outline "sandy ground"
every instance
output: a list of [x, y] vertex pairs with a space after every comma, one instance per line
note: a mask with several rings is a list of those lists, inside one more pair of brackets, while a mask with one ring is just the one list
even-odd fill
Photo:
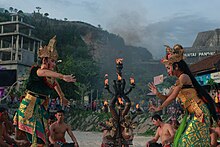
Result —
[[[77, 131], [73, 131], [74, 134], [78, 141], [80, 147], [99, 147], [101, 146], [102, 138], [102, 133], [98, 132], [85, 132]], [[133, 142], [133, 146], [132, 144], [131, 147], [144, 147], [146, 146], [146, 142], [152, 138], [153, 137], [149, 137], [139, 136], [135, 135]], [[71, 142], [71, 138], [66, 133], [66, 138], [67, 142]]]

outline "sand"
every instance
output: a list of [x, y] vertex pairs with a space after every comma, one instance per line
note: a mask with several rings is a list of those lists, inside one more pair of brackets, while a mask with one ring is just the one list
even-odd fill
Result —
[[[78, 141], [80, 147], [99, 147], [101, 146], [102, 138], [102, 133], [98, 132], [85, 132], [77, 131], [73, 131], [74, 134]], [[146, 142], [152, 138], [153, 137], [148, 137], [135, 135], [133, 142], [133, 146], [132, 144], [131, 147], [144, 147], [146, 146]], [[72, 142], [71, 139], [68, 134], [66, 134], [66, 138], [67, 142]]]

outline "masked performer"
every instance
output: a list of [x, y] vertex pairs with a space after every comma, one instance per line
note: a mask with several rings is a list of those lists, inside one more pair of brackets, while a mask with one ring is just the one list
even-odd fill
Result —
[[57, 52], [55, 48], [56, 43], [56, 39], [54, 36], [50, 41], [48, 45], [44, 47], [39, 49], [38, 54], [39, 59], [40, 58], [41, 62], [41, 66], [33, 66], [31, 69], [27, 84], [25, 97], [22, 100], [16, 114], [14, 118], [14, 124], [17, 125], [17, 132], [25, 135], [32, 145], [30, 146], [34, 147], [49, 146], [48, 141], [49, 130], [48, 125], [48, 121], [49, 115], [47, 110], [48, 110], [49, 95], [53, 92], [53, 90], [57, 91], [58, 95], [59, 95], [61, 100], [64, 105], [68, 103], [68, 100], [64, 96], [56, 79], [60, 79], [69, 82], [75, 82], [76, 80], [74, 76], [70, 75], [64, 75], [60, 73], [52, 71], [56, 63], [58, 56]]
[[175, 84], [168, 95], [163, 95], [157, 91], [156, 87], [153, 83], [149, 84], [150, 90], [160, 98], [165, 101], [159, 107], [151, 106], [150, 110], [156, 111], [160, 111], [168, 105], [177, 98], [186, 112], [184, 117], [175, 135], [174, 142], [174, 147], [203, 146], [210, 146], [209, 128], [210, 126], [210, 117], [212, 117], [217, 121], [217, 117], [215, 109], [215, 105], [213, 100], [208, 94], [198, 83], [190, 71], [187, 65], [183, 59], [183, 53], [184, 51], [182, 45], [177, 44], [170, 50], [169, 55], [170, 56], [166, 56], [161, 62], [165, 64], [168, 74], [171, 76], [175, 76], [178, 78]]

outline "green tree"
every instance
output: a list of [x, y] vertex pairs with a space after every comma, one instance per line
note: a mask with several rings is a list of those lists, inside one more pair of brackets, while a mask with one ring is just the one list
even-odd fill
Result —
[[14, 12], [17, 13], [18, 11], [18, 9], [16, 8], [14, 8]]
[[44, 16], [47, 17], [49, 16], [49, 13], [44, 13]]
[[[92, 87], [93, 87], [94, 90], [96, 86], [97, 88], [97, 84], [98, 72], [99, 72], [98, 67], [97, 67], [95, 62], [90, 59], [85, 59], [85, 57], [82, 61], [82, 58], [75, 58], [71, 55], [69, 55], [65, 57], [63, 62], [60, 66], [59, 64], [59, 68], [62, 73], [71, 74], [75, 75], [77, 80], [77, 84], [75, 85], [71, 85], [67, 83], [60, 81], [62, 85], [63, 87], [64, 85], [64, 93], [67, 93], [69, 98], [70, 97], [75, 96], [79, 98], [82, 93], [85, 92]], [[72, 90], [69, 90], [70, 89]]]
[[41, 7], [36, 7], [38, 13], [40, 13]]
[[209, 86], [210, 84], [210, 90], [217, 90], [218, 88], [218, 83], [215, 82], [214, 79], [210, 78], [207, 83]]
[[19, 9], [18, 14], [23, 14], [23, 12], [24, 11], [20, 10]]
[[12, 13], [14, 9], [13, 7], [9, 7], [9, 11]]

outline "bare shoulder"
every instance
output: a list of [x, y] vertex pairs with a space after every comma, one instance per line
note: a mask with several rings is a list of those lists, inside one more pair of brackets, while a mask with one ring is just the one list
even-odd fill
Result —
[[71, 129], [71, 125], [69, 124], [65, 124], [65, 126], [69, 129]]
[[186, 74], [181, 74], [179, 78], [180, 81], [183, 85], [186, 84], [184, 85], [188, 85], [192, 84], [190, 77]]
[[157, 130], [155, 131], [159, 132], [161, 129], [161, 127], [157, 127]]
[[52, 128], [57, 124], [55, 122], [51, 124], [50, 127], [51, 128]]
[[168, 128], [166, 129], [172, 128], [172, 125], [168, 123], [165, 123], [164, 126], [164, 128]]

